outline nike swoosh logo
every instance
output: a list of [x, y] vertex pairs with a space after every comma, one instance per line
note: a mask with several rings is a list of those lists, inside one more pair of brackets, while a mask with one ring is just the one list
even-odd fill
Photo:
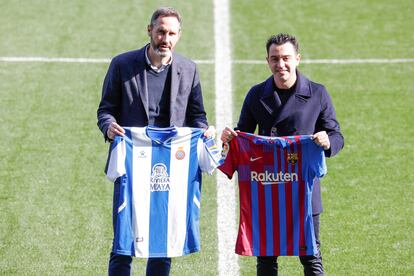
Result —
[[255, 157], [257, 158], [252, 157], [251, 156], [250, 161], [253, 162], [262, 158], [263, 157]]

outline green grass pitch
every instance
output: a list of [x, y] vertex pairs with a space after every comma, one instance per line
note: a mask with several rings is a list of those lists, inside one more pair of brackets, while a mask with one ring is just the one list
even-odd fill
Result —
[[[0, 275], [105, 275], [112, 238], [111, 218], [112, 186], [103, 174], [108, 145], [104, 143], [96, 124], [96, 109], [100, 98], [102, 82], [108, 63], [70, 63], [8, 62], [0, 61], [0, 243]], [[345, 138], [345, 148], [338, 156], [328, 161], [328, 174], [323, 181], [324, 212], [321, 218], [322, 251], [327, 275], [412, 275], [414, 271], [414, 172], [414, 123], [412, 111], [414, 107], [414, 62], [399, 63], [385, 62], [381, 63], [331, 64], [303, 64], [298, 68], [313, 80], [324, 84], [331, 94]], [[146, 28], [152, 11], [159, 5], [175, 6], [183, 15], [183, 35], [176, 51], [196, 60], [214, 60], [213, 5], [211, 1], [111, 1], [16, 0], [3, 2], [0, 11], [0, 57], [65, 57], [110, 58], [119, 53], [140, 47], [147, 42]], [[232, 60], [265, 60], [265, 40], [272, 34], [288, 32], [298, 36], [303, 59], [414, 59], [413, 2], [408, 0], [386, 1], [357, 0], [343, 1], [261, 1], [233, 0], [230, 6]], [[216, 190], [214, 177], [204, 176], [201, 216], [202, 252], [173, 260], [172, 275], [218, 275], [218, 270]], [[233, 119], [237, 120], [247, 89], [271, 75], [266, 64], [237, 64], [232, 67], [233, 89]], [[198, 64], [209, 122], [214, 125], [215, 98], [214, 64]], [[281, 275], [302, 275], [301, 266], [297, 257], [282, 257], [279, 263]], [[255, 275], [255, 258], [241, 257], [239, 261], [241, 275]], [[134, 275], [145, 275], [144, 260], [134, 260]]]

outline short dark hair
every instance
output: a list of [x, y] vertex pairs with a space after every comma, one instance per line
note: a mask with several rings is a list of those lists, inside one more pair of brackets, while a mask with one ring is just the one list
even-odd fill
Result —
[[178, 11], [170, 7], [161, 7], [154, 11], [154, 12], [152, 15], [150, 22], [150, 26], [153, 27], [156, 23], [157, 19], [160, 17], [167, 17], [171, 16], [172, 17], [176, 17], [180, 25], [180, 30], [181, 28], [181, 16]]
[[299, 50], [299, 44], [297, 40], [294, 36], [288, 34], [280, 33], [277, 35], [272, 35], [267, 41], [266, 46], [267, 54], [269, 54], [269, 49], [272, 44], [278, 45], [282, 45], [286, 43], [291, 43], [293, 46], [297, 54]]

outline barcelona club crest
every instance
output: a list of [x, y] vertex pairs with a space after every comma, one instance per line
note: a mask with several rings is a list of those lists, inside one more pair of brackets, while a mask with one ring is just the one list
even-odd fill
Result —
[[175, 156], [177, 160], [181, 160], [185, 158], [185, 153], [183, 149], [183, 147], [179, 147], [176, 153], [175, 152]]
[[295, 164], [297, 163], [298, 159], [298, 154], [296, 153], [288, 153], [288, 162], [294, 165]]

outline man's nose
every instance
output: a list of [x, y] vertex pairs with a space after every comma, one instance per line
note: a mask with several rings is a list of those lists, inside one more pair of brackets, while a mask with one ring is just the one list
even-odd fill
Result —
[[171, 38], [170, 39], [170, 35], [166, 34], [165, 33], [162, 37], [162, 41], [165, 42], [169, 42]]
[[276, 65], [279, 69], [280, 68], [284, 67], [285, 61], [284, 63], [283, 59], [279, 59], [276, 61]]

